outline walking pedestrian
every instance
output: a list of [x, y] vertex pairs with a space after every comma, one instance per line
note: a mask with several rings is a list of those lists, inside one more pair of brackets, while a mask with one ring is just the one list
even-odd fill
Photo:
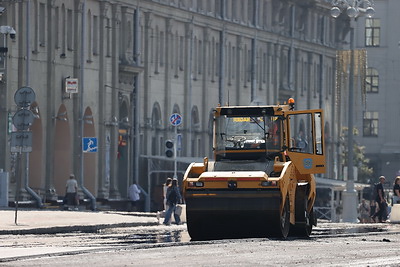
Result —
[[397, 176], [395, 179], [393, 189], [393, 198], [392, 205], [397, 204], [400, 200], [400, 176]]
[[385, 176], [380, 176], [379, 179], [379, 183], [375, 185], [376, 195], [376, 199], [375, 199], [378, 204], [379, 209], [372, 217], [372, 218], [374, 221], [377, 216], [379, 222], [385, 222], [387, 218], [387, 203], [385, 197], [384, 189], [383, 185], [385, 181]]
[[163, 186], [163, 198], [164, 210], [165, 212], [168, 208], [167, 201], [167, 191], [170, 185], [171, 185], [172, 179], [173, 178], [168, 177], [166, 180], [165, 184]]
[[66, 184], [66, 191], [67, 205], [70, 206], [74, 206], [75, 209], [77, 209], [78, 203], [78, 198], [77, 194], [78, 190], [78, 184], [74, 174], [70, 174], [70, 176]]
[[165, 216], [163, 224], [166, 225], [170, 225], [170, 221], [172, 214], [173, 213], [175, 221], [176, 224], [180, 224], [180, 215], [176, 213], [176, 208], [177, 204], [181, 202], [182, 197], [179, 191], [178, 182], [176, 178], [174, 178], [171, 183], [167, 190], [167, 194], [166, 195], [168, 208], [165, 214]]
[[136, 182], [133, 182], [133, 183], [129, 188], [128, 192], [129, 198], [131, 202], [131, 207], [130, 211], [137, 211], [137, 203], [140, 199], [140, 194], [141, 192], [139, 188], [137, 187]]

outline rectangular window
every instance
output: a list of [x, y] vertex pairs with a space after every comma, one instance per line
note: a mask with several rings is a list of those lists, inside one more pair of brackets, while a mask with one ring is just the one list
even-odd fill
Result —
[[46, 15], [45, 10], [46, 12], [46, 8], [45, 4], [41, 3], [40, 2], [39, 11], [39, 19], [38, 17], [39, 23], [39, 32], [38, 30], [39, 38], [39, 46], [45, 46], [46, 40]]
[[[295, 114], [289, 116], [290, 130], [290, 145], [289, 150], [291, 151], [305, 153], [313, 154], [314, 152], [313, 144], [312, 121], [312, 114], [307, 113], [305, 114]], [[323, 135], [318, 136], [321, 138]], [[322, 150], [322, 148], [319, 149]], [[319, 150], [318, 153], [319, 155]], [[321, 120], [320, 121], [321, 124]]]
[[93, 55], [98, 55], [99, 53], [99, 21], [98, 16], [93, 16], [93, 50]]
[[217, 17], [221, 18], [222, 16], [221, 1], [222, 0], [215, 0], [215, 12], [217, 15]]
[[246, 60], [247, 64], [246, 64], [247, 66], [246, 77], [247, 75], [246, 80], [247, 82], [251, 82], [252, 74], [252, 50], [248, 49], [250, 50], [247, 50], [247, 58]]
[[262, 71], [262, 82], [265, 84], [267, 81], [267, 71], [268, 57], [266, 53], [263, 53]]
[[[59, 26], [60, 28], [60, 19], [58, 19], [54, 21], [55, 35], [54, 43], [55, 49], [59, 49], [60, 47], [60, 31], [61, 33]], [[56, 18], [60, 18], [60, 11], [59, 7], [55, 7], [55, 16]]]
[[61, 55], [63, 55], [65, 56], [66, 51], [66, 47], [67, 29], [67, 25], [66, 27], [67, 21], [67, 16], [65, 8], [63, 6], [62, 10], [62, 14], [61, 29], [61, 40], [60, 38], [61, 43], [61, 47], [62, 51]]
[[198, 64], [196, 64], [198, 61], [198, 44], [196, 36], [192, 42], [191, 40], [193, 47], [192, 55], [194, 60], [192, 60], [191, 65], [192, 69], [191, 74], [193, 79], [196, 80], [197, 80], [197, 72]]
[[67, 49], [70, 51], [74, 50], [73, 49], [73, 31], [74, 27], [73, 18], [73, 11], [70, 9], [68, 9], [67, 14]]
[[236, 72], [237, 68], [236, 59], [236, 48], [234, 47], [232, 47], [232, 57], [231, 74], [231, 78], [234, 79], [235, 79]]
[[378, 93], [379, 91], [379, 78], [378, 71], [375, 69], [371, 68], [367, 68], [366, 72], [366, 76], [365, 80], [366, 84], [366, 92], [369, 93]]
[[154, 72], [155, 74], [159, 74], [159, 67], [160, 49], [160, 34], [156, 28], [155, 33], [156, 34], [155, 38], [151, 38], [153, 39], [154, 50], [154, 57], [153, 55], [155, 69]]
[[159, 36], [159, 63], [160, 67], [163, 67], [165, 63], [165, 45], [164, 32], [160, 31]]
[[169, 39], [167, 36], [167, 41], [169, 40], [171, 47], [170, 51], [171, 55], [170, 58], [171, 58], [169, 66], [173, 71], [175, 68], [175, 61], [177, 57], [175, 55], [176, 50], [174, 49], [177, 47], [176, 43], [178, 42], [173, 34], [171, 34]]
[[179, 70], [182, 71], [184, 70], [184, 56], [182, 55], [184, 52], [186, 48], [185, 47], [184, 37], [182, 36], [179, 37], [179, 42], [180, 52], [182, 52], [176, 55], [179, 57]]
[[108, 17], [106, 20], [106, 38], [107, 36], [106, 43], [106, 53], [107, 57], [111, 57], [111, 21]]
[[92, 17], [90, 11], [87, 15], [87, 27], [86, 31], [87, 41], [87, 63], [92, 62], [92, 51], [93, 37], [92, 32], [93, 34], [92, 21]]
[[363, 136], [369, 137], [374, 137], [378, 136], [378, 131], [379, 113], [377, 112], [372, 112], [366, 111], [368, 112], [364, 112], [363, 125]]
[[322, 122], [322, 114], [320, 113], [316, 113], [314, 114], [315, 132], [316, 151], [317, 156], [318, 155], [323, 155], [323, 152], [322, 137], [323, 139], [322, 132], [323, 127]]
[[365, 29], [365, 45], [368, 47], [376, 47], [380, 46], [380, 27], [381, 27], [380, 23], [380, 19], [371, 18], [367, 18], [366, 20]]
[[219, 43], [216, 43], [215, 46], [215, 56], [214, 58], [215, 62], [214, 67], [215, 65], [215, 76], [219, 77], [219, 67], [217, 66], [220, 66], [220, 50]]
[[203, 74], [202, 73], [202, 59], [203, 61], [202, 55], [202, 51], [203, 47], [202, 42], [200, 39], [198, 42], [198, 48], [197, 46], [198, 52], [197, 50], [198, 54], [197, 56], [198, 58], [198, 70], [197, 70], [199, 75]]
[[288, 147], [287, 153], [290, 158], [295, 164], [297, 166], [300, 173], [325, 173], [326, 169], [326, 164], [324, 150], [324, 137], [323, 133], [324, 127], [322, 110], [309, 111], [311, 112], [303, 111], [287, 111], [288, 116], [286, 120], [287, 130], [289, 134]]

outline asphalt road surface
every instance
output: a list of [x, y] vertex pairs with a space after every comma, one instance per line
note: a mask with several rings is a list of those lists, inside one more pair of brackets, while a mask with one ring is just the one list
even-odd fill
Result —
[[84, 233], [78, 232], [66, 234], [46, 235], [6, 235], [0, 236], [0, 247], [8, 246], [12, 249], [9, 255], [0, 259], [0, 266], [162, 266], [313, 266], [400, 266], [400, 224], [354, 224], [332, 223], [322, 222], [315, 228], [311, 237], [307, 239], [298, 239], [290, 238], [286, 240], [262, 238], [256, 239], [240, 239], [220, 240], [201, 242], [192, 242], [186, 231], [186, 225], [136, 227], [108, 229], [95, 233]]

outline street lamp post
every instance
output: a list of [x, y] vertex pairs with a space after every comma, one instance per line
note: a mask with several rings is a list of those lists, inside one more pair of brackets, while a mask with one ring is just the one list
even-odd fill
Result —
[[[16, 31], [10, 26], [0, 26], [0, 34], [3, 35], [3, 43], [0, 49], [0, 108], [0, 126], [4, 129], [9, 129], [8, 124], [9, 117], [9, 113], [7, 107], [7, 99], [9, 98], [7, 90], [7, 54], [9, 50], [7, 44], [7, 40], [9, 36], [12, 40], [16, 38]], [[4, 130], [0, 137], [0, 150], [4, 153], [0, 153], [0, 169], [7, 170], [6, 164], [6, 160], [9, 155], [6, 153], [8, 145], [8, 139], [9, 137]]]
[[[353, 146], [354, 108], [354, 28], [350, 26], [350, 56], [349, 79], [348, 102], [348, 142], [347, 165], [347, 175], [346, 188], [343, 194], [343, 222], [357, 222], [357, 194], [354, 185], [354, 173], [353, 169], [354, 165], [353, 158]], [[349, 19], [354, 19], [358, 17], [360, 13], [362, 13], [369, 17], [373, 16], [375, 12], [372, 0], [333, 0], [331, 11], [331, 17], [337, 18], [344, 10]]]

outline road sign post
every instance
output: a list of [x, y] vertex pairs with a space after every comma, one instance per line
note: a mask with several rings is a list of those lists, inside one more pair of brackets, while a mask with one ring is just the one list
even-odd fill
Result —
[[20, 182], [22, 174], [20, 169], [21, 159], [21, 155], [23, 152], [27, 153], [26, 156], [25, 166], [26, 164], [25, 180], [26, 188], [31, 195], [37, 200], [39, 207], [42, 207], [42, 199], [28, 186], [29, 182], [29, 154], [32, 150], [32, 133], [29, 129], [33, 123], [34, 117], [32, 112], [28, 109], [35, 100], [36, 96], [34, 90], [29, 87], [21, 87], [15, 92], [14, 96], [14, 100], [19, 109], [14, 115], [12, 119], [12, 123], [17, 129], [17, 131], [11, 133], [11, 144], [10, 151], [13, 153], [17, 153], [17, 173], [16, 177], [17, 181], [16, 185], [15, 202], [15, 224], [17, 224], [17, 218], [18, 204], [20, 189]]
[[170, 117], [169, 119], [171, 124], [175, 127], [175, 144], [173, 147], [174, 153], [174, 178], [177, 178], [177, 144], [178, 138], [177, 127], [182, 124], [182, 122], [183, 120], [181, 115], [177, 113], [173, 113]]

